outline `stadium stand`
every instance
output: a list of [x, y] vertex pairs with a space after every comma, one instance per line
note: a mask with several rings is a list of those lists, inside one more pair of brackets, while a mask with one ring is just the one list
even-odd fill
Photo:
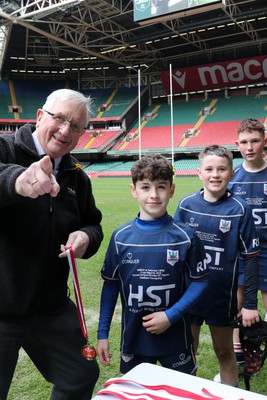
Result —
[[0, 80], [0, 110], [1, 120], [4, 119], [9, 119], [13, 118], [13, 116], [12, 111], [9, 111], [9, 105], [12, 105], [12, 101], [9, 88], [8, 83], [7, 81]]
[[[173, 144], [176, 151], [188, 148], [198, 148], [216, 143], [235, 149], [236, 127], [243, 118], [254, 116], [264, 122], [266, 115], [267, 99], [253, 94], [248, 96], [242, 95], [234, 96], [230, 98], [221, 98], [203, 101], [204, 100], [194, 100], [190, 102], [175, 102], [173, 108], [173, 134], [174, 140]], [[147, 149], [153, 148], [162, 149], [171, 147], [170, 108], [169, 104], [162, 104], [157, 106], [150, 106], [144, 113], [142, 117], [141, 134], [141, 138], [142, 148]], [[117, 144], [113, 149], [121, 151], [138, 149], [139, 143], [139, 131], [138, 126], [136, 123], [122, 142]], [[212, 111], [204, 116], [202, 112], [205, 108]], [[186, 131], [192, 132], [191, 137], [186, 137]], [[128, 140], [130, 134], [132, 139]], [[147, 116], [152, 117], [146, 120]]]
[[[171, 128], [171, 109], [168, 103], [151, 103], [143, 109], [140, 123], [136, 113], [134, 123], [127, 125], [123, 118], [128, 113], [132, 114], [131, 108], [138, 102], [137, 95], [137, 87], [131, 88], [123, 88], [87, 90], [85, 94], [91, 96], [93, 101], [93, 116], [90, 121], [90, 129], [86, 130], [79, 140], [74, 152], [76, 156], [80, 154], [102, 154], [110, 156], [114, 152], [129, 159], [138, 154], [140, 143], [143, 151], [154, 151], [169, 154], [172, 147], [179, 160], [175, 160], [174, 166], [177, 176], [197, 174], [198, 157], [190, 158], [190, 152], [197, 154], [203, 147], [212, 144], [224, 145], [235, 151], [236, 127], [243, 118], [254, 116], [266, 124], [267, 108], [267, 96], [260, 96], [258, 92], [247, 95], [243, 93], [229, 97], [218, 96], [205, 99], [199, 98], [186, 101], [174, 101], [173, 106], [173, 132]], [[46, 97], [53, 90], [63, 87], [75, 88], [74, 83], [59, 81], [43, 82], [33, 85], [31, 81], [17, 81], [0, 81], [0, 108], [1, 118], [0, 122], [13, 120], [22, 123], [35, 121], [36, 109], [42, 106], [40, 100]], [[86, 163], [86, 172], [91, 176], [129, 176], [133, 161], [107, 162], [99, 162], [97, 157], [92, 157], [93, 163]], [[118, 120], [118, 126], [109, 123], [114, 120]], [[141, 130], [141, 139], [139, 135], [139, 122]], [[186, 157], [180, 155], [188, 153]], [[24, 95], [27, 90], [27, 99]]]
[[[33, 85], [33, 82], [29, 80], [15, 80], [13, 81], [9, 81], [9, 84], [13, 86], [13, 95], [16, 100], [16, 104], [18, 104], [21, 108], [18, 119], [25, 120], [35, 120], [36, 116], [36, 110], [42, 107], [44, 99], [53, 91], [61, 88], [70, 86], [69, 82], [57, 81], [53, 81], [49, 82], [40, 80]], [[27, 96], [24, 94], [27, 93]], [[74, 88], [73, 86], [70, 88]]]
[[92, 112], [93, 110], [92, 117], [93, 119], [98, 117], [99, 113], [101, 113], [101, 112], [100, 108], [102, 104], [107, 104], [108, 100], [114, 91], [116, 89], [105, 89], [107, 90], [99, 89], [93, 89], [95, 90], [91, 90], [83, 91], [84, 94], [89, 96], [90, 95], [92, 99], [93, 103], [93, 107]]
[[80, 138], [78, 144], [77, 143], [76, 149], [85, 149], [83, 150], [97, 149], [101, 152], [112, 140], [112, 142], [117, 139], [115, 138], [122, 132], [119, 130], [111, 130], [113, 131], [105, 130], [95, 130], [91, 131], [86, 131]]
[[216, 103], [214, 112], [208, 115], [207, 114], [206, 122], [231, 121], [244, 119], [246, 117], [263, 118], [266, 114], [266, 110], [267, 100], [265, 95], [261, 97], [254, 94], [248, 95], [234, 95], [228, 98], [220, 97]]
[[137, 99], [138, 92], [137, 87], [129, 88], [122, 87], [120, 88], [111, 89], [103, 90], [95, 90], [83, 92], [87, 95], [91, 95], [93, 102], [93, 111], [92, 120], [111, 119], [122, 116], [133, 101]]

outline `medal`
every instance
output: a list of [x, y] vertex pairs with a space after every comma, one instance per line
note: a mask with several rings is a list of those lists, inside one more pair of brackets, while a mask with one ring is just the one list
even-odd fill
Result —
[[[72, 274], [74, 290], [77, 308], [78, 315], [81, 328], [84, 338], [88, 340], [88, 334], [85, 319], [82, 301], [79, 284], [78, 277], [77, 266], [76, 264], [72, 247], [71, 247], [67, 249], [67, 253], [70, 269]], [[87, 344], [82, 347], [81, 352], [82, 356], [86, 359], [90, 361], [95, 359], [96, 355], [96, 351], [93, 346]]]
[[96, 355], [96, 352], [93, 346], [91, 346], [88, 344], [86, 345], [84, 345], [81, 350], [83, 357], [90, 361], [94, 359], [95, 359]]

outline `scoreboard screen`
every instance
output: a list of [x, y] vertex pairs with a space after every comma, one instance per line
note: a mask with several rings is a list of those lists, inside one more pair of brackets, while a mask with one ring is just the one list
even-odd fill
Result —
[[178, 17], [186, 16], [215, 9], [223, 6], [226, 0], [134, 0], [134, 21], [142, 25], [148, 23], [161, 21]]

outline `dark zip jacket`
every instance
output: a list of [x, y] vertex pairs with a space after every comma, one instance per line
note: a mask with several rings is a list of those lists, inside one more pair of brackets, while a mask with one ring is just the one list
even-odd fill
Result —
[[58, 256], [60, 252], [60, 244], [65, 244], [70, 233], [77, 230], [85, 231], [89, 237], [89, 245], [83, 258], [88, 258], [94, 255], [97, 251], [103, 238], [103, 232], [100, 224], [102, 216], [95, 204], [90, 180], [84, 172], [76, 166], [77, 160], [69, 154], [62, 157], [57, 177], [60, 188], [58, 196], [54, 198], [47, 194], [34, 199], [27, 198], [19, 195], [15, 192], [15, 182], [17, 177], [34, 162], [39, 160], [32, 136], [33, 126], [26, 124], [15, 134], [6, 134], [0, 135], [0, 317], [27, 316], [54, 310], [64, 304], [68, 297], [68, 288], [67, 284], [69, 269], [67, 258], [60, 259]]

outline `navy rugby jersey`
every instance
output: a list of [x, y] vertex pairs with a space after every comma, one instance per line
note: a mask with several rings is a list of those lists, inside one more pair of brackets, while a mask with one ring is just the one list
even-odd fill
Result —
[[123, 312], [121, 340], [121, 351], [125, 354], [139, 354], [156, 357], [182, 351], [193, 343], [188, 316], [184, 315], [174, 323], [163, 333], [159, 335], [150, 335], [142, 325], [142, 317], [154, 312], [165, 311], [179, 301], [186, 289], [186, 278], [195, 281], [207, 278], [207, 267], [203, 266], [205, 258], [204, 248], [192, 230], [182, 224], [175, 221], [166, 213], [166, 223], [153, 230], [142, 229], [142, 222], [138, 218], [115, 230], [112, 235], [101, 272], [103, 279], [108, 281], [119, 280], [120, 284], [120, 290]]
[[[267, 290], [267, 168], [264, 169], [258, 172], [247, 172], [241, 164], [235, 169], [235, 173], [231, 181], [228, 186], [231, 191], [236, 195], [242, 197], [251, 208], [257, 232], [260, 239], [260, 246], [261, 248], [260, 257], [258, 257], [259, 275], [259, 290]], [[243, 271], [242, 262], [240, 263], [241, 271]]]
[[203, 243], [206, 251], [206, 259], [209, 270], [208, 285], [208, 289], [200, 301], [192, 307], [191, 312], [198, 315], [208, 318], [218, 318], [219, 315], [230, 320], [236, 315], [237, 307], [237, 300], [236, 296], [237, 286], [237, 266], [238, 252], [242, 255], [255, 255], [259, 250], [259, 243], [251, 214], [251, 211], [244, 201], [228, 192], [221, 200], [214, 202], [209, 202], [204, 199], [202, 195], [203, 189], [190, 195], [182, 199], [175, 214], [175, 218], [183, 222], [188, 226], [193, 228]]

